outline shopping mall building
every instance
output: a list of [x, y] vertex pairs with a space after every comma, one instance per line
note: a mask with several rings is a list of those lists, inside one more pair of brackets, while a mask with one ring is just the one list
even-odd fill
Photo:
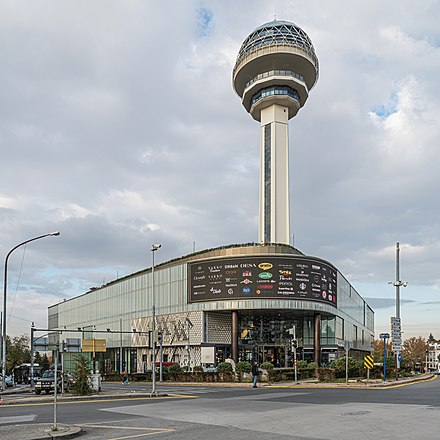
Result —
[[[340, 272], [330, 262], [303, 254], [293, 247], [283, 244], [252, 244], [234, 245], [199, 252], [155, 266], [154, 271], [150, 268], [90, 290], [82, 295], [49, 307], [49, 328], [63, 331], [54, 333], [60, 341], [95, 338], [106, 340], [106, 352], [95, 354], [102, 372], [118, 371], [143, 372], [152, 369], [152, 310], [155, 305], [156, 329], [162, 336], [163, 362], [176, 362], [182, 365], [211, 367], [227, 359], [269, 361], [280, 367], [292, 366], [292, 338], [297, 340], [297, 358], [315, 362], [324, 366], [344, 353], [344, 347], [350, 346], [350, 356], [360, 359], [372, 350], [374, 330], [374, 312]], [[64, 353], [67, 366], [76, 353]], [[69, 333], [68, 329], [81, 329], [83, 334]]]

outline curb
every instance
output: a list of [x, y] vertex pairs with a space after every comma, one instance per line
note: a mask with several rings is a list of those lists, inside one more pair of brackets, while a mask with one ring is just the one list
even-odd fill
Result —
[[64, 439], [74, 438], [82, 434], [83, 432], [82, 428], [78, 426], [73, 426], [61, 424], [57, 425], [58, 429], [57, 431], [53, 431], [50, 424], [44, 423], [46, 424], [25, 424], [15, 425], [8, 429], [8, 426], [0, 427], [0, 432], [5, 431], [9, 431], [5, 434], [13, 435], [16, 439], [31, 440]]

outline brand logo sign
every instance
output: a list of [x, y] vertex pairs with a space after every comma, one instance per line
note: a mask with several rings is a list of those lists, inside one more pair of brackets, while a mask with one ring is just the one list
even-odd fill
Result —
[[258, 265], [259, 268], [265, 271], [270, 270], [273, 266], [274, 265], [268, 262], [263, 262]]
[[253, 298], [273, 300], [298, 298], [302, 301], [318, 301], [335, 306], [337, 302], [337, 282], [338, 272], [331, 264], [319, 259], [297, 255], [272, 254], [266, 255], [241, 255], [235, 256], [209, 259], [188, 263], [188, 302], [199, 302], [238, 299], [243, 300]]

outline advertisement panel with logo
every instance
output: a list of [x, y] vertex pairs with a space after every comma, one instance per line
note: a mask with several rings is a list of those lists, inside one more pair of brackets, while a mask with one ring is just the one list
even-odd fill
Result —
[[337, 270], [330, 264], [321, 260], [309, 257], [295, 257], [263, 256], [261, 257], [241, 257], [188, 263], [188, 297], [189, 303], [220, 300], [255, 299], [287, 299], [306, 300], [323, 302], [335, 306], [337, 305]]

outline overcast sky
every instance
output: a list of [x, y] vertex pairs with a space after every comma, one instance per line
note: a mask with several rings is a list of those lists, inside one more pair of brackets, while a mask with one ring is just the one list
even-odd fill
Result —
[[163, 243], [155, 261], [165, 261], [198, 250], [229, 244], [257, 241], [259, 158], [259, 124], [246, 112], [231, 86], [232, 69], [241, 43], [256, 27], [276, 17], [299, 25], [312, 39], [320, 64], [320, 76], [304, 108], [290, 122], [291, 221], [296, 247], [306, 254], [332, 261], [376, 311], [376, 334], [389, 330], [389, 318], [394, 315], [395, 289], [387, 283], [395, 278], [395, 243], [401, 243], [401, 279], [410, 283], [401, 293], [403, 337], [440, 335], [440, 146], [440, 1], [415, 2], [406, 0], [355, 2], [351, 0], [317, 1], [109, 1], [34, 1], [0, 0], [0, 254], [3, 260], [9, 250], [26, 239], [59, 229], [62, 235], [43, 239], [14, 251], [8, 263], [8, 334], [27, 334], [32, 320], [40, 327], [47, 327], [47, 307], [124, 275], [151, 266], [151, 243]]

